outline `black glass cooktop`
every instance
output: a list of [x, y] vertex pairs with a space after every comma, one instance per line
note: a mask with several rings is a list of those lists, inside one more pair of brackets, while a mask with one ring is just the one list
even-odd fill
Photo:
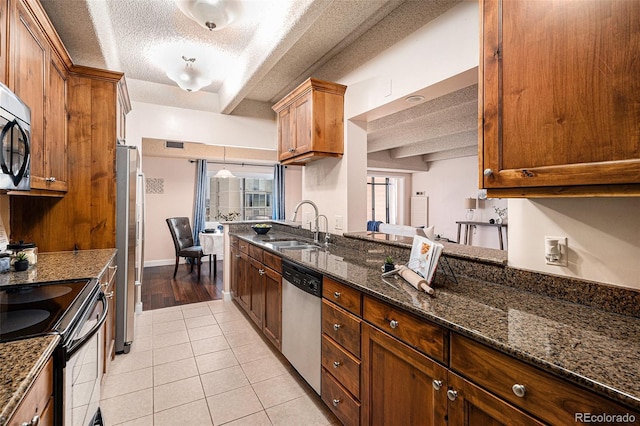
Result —
[[42, 283], [31, 285], [24, 285], [4, 287], [0, 288], [0, 342], [46, 334], [55, 330], [57, 324], [90, 280], [84, 279], [70, 281]]

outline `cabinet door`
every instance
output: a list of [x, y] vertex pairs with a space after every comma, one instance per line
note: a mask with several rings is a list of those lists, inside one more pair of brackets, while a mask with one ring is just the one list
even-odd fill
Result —
[[520, 426], [539, 425], [543, 424], [502, 400], [456, 375], [449, 371], [448, 405], [449, 421], [450, 425], [471, 426], [479, 425], [488, 426]]
[[238, 292], [239, 270], [239, 261], [240, 255], [239, 251], [237, 247], [231, 246], [230, 249], [230, 272], [231, 270], [230, 279], [230, 289], [232, 297], [235, 299], [238, 297]]
[[362, 346], [363, 386], [361, 390], [362, 400], [362, 425], [446, 425], [447, 403], [447, 370], [427, 357], [388, 335], [367, 324], [363, 324]]
[[[517, 1], [483, 0], [481, 4], [482, 41], [480, 91], [481, 121], [480, 154], [480, 183], [486, 189], [513, 188], [511, 196], [518, 196], [517, 188], [531, 188], [531, 193], [562, 195], [544, 187], [571, 186], [576, 192], [581, 185], [638, 184], [640, 174], [640, 108], [637, 108], [640, 90], [640, 32], [636, 29], [640, 18], [640, 2], [609, 0], [577, 1]], [[629, 187], [623, 185], [609, 188], [609, 193]]]
[[292, 109], [289, 107], [278, 113], [278, 146], [279, 160], [281, 161], [293, 157], [295, 148], [294, 129], [292, 115]]
[[236, 299], [242, 308], [248, 313], [250, 309], [250, 303], [251, 297], [248, 271], [249, 273], [249, 259], [248, 255], [244, 253], [240, 253], [240, 258], [238, 258], [237, 279], [237, 288], [238, 294]]
[[322, 129], [316, 129], [314, 125], [313, 114], [313, 105], [312, 101], [313, 91], [309, 91], [305, 96], [295, 101], [291, 107], [294, 121], [294, 137], [295, 139], [293, 147], [295, 150], [294, 155], [297, 155], [311, 151], [313, 147], [313, 142], [314, 132], [318, 132]]
[[264, 278], [265, 291], [264, 308], [264, 318], [263, 331], [267, 338], [281, 351], [282, 321], [282, 276], [275, 271], [269, 268], [264, 268], [265, 273]]
[[45, 157], [45, 173], [48, 178], [47, 189], [65, 191], [67, 190], [67, 135], [66, 72], [62, 63], [55, 54], [51, 54], [51, 59], [49, 63], [49, 83], [47, 87], [47, 111], [45, 125], [46, 152]]
[[36, 187], [40, 184], [44, 184], [45, 171], [45, 135], [44, 131], [45, 115], [45, 88], [47, 80], [47, 74], [49, 49], [44, 37], [35, 21], [21, 1], [17, 1], [15, 5], [15, 12], [13, 17], [11, 51], [12, 58], [10, 71], [13, 90], [31, 110], [31, 163], [32, 187]]
[[264, 311], [264, 280], [265, 272], [261, 263], [254, 259], [249, 257], [249, 264], [247, 277], [247, 281], [249, 288], [250, 296], [249, 311], [249, 315], [258, 327], [262, 328]]
[[8, 17], [7, 10], [8, 0], [1, 0], [0, 3], [0, 82], [7, 85], [7, 67], [6, 69], [7, 61], [7, 45], [8, 47], [7, 39]]

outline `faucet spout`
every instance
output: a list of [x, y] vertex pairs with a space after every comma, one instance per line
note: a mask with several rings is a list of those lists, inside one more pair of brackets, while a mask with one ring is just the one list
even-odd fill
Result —
[[[316, 221], [317, 221], [321, 218], [325, 218], [325, 223], [326, 225], [325, 230], [324, 245], [327, 246], [329, 245], [330, 237], [328, 226], [329, 225], [327, 216], [323, 214], [321, 214], [316, 217]], [[318, 233], [320, 230], [318, 226], [318, 228]], [[318, 224], [319, 226], [319, 221]]]
[[307, 204], [311, 205], [313, 207], [315, 215], [314, 214], [315, 220], [314, 240], [315, 243], [318, 243], [318, 232], [319, 234], [318, 225], [318, 210], [317, 206], [313, 201], [309, 200], [301, 200], [296, 206], [294, 210], [294, 216], [292, 220], [295, 222], [299, 210], [302, 205]]

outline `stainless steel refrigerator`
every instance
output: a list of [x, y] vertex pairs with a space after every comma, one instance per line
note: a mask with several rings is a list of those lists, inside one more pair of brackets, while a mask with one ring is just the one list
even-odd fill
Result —
[[137, 187], [139, 163], [139, 155], [136, 147], [118, 144], [116, 156], [117, 195], [116, 204], [116, 245], [117, 251], [116, 260], [117, 264], [116, 287], [116, 332], [115, 349], [117, 353], [128, 353], [134, 339], [136, 262], [136, 231], [143, 226], [137, 222], [142, 218], [137, 213], [138, 204], [136, 198], [138, 194]]

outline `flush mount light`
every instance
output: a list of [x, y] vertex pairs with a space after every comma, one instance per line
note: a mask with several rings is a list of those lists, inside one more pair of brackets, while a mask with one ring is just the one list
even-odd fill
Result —
[[195, 21], [201, 26], [210, 30], [219, 30], [225, 27], [235, 19], [238, 13], [239, 1], [221, 0], [175, 0], [177, 6], [185, 15]]
[[406, 98], [405, 99], [406, 102], [411, 103], [416, 103], [421, 102], [425, 99], [424, 96], [420, 95], [413, 95]]
[[174, 69], [167, 71], [167, 76], [178, 84], [179, 87], [188, 92], [195, 92], [208, 85], [213, 81], [205, 75], [199, 70], [194, 67], [195, 58], [188, 58], [185, 56], [181, 56], [185, 63], [183, 67], [177, 67]]

